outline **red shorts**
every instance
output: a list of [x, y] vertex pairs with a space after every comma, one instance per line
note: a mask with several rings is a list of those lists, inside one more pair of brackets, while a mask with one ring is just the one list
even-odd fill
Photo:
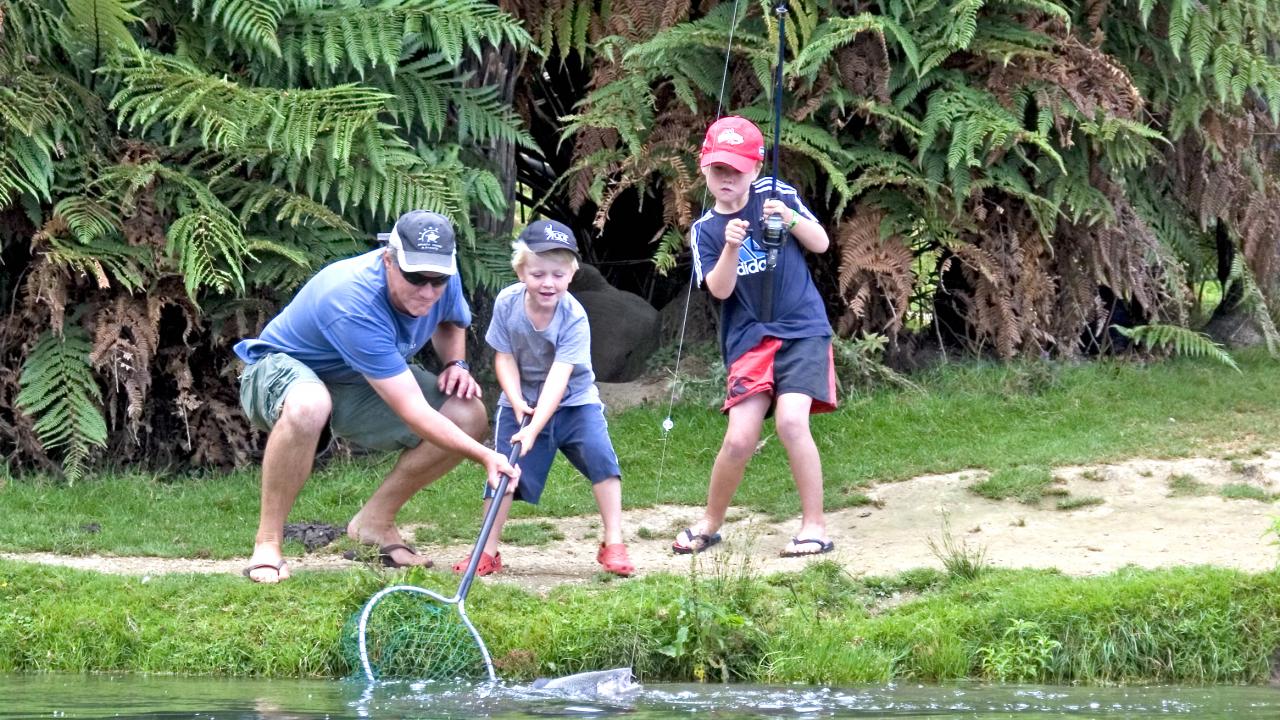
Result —
[[767, 337], [735, 361], [728, 371], [727, 396], [721, 411], [727, 413], [732, 407], [749, 397], [762, 393], [769, 393], [775, 398], [780, 394], [797, 393], [812, 397], [811, 415], [835, 411], [837, 404], [835, 373], [831, 338], [817, 337], [784, 340], [772, 337]]

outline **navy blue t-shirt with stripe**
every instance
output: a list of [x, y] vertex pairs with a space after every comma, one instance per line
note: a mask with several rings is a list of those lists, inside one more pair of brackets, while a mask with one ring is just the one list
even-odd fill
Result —
[[[720, 329], [722, 353], [727, 367], [767, 336], [788, 339], [811, 337], [830, 337], [832, 332], [825, 310], [825, 305], [811, 277], [801, 245], [793, 238], [789, 239], [780, 251], [773, 277], [773, 320], [767, 323], [760, 321], [766, 265], [766, 253], [758, 241], [763, 232], [762, 211], [764, 201], [770, 198], [773, 187], [772, 178], [762, 177], [753, 183], [747, 203], [743, 209], [734, 214], [723, 214], [711, 209], [692, 224], [691, 233], [695, 276], [700, 285], [715, 266], [725, 245], [724, 232], [729, 220], [742, 219], [751, 223], [748, 233], [739, 251], [736, 286], [732, 294], [722, 304]], [[793, 187], [779, 180], [777, 184], [778, 199], [809, 220], [818, 221], [801, 200]]]

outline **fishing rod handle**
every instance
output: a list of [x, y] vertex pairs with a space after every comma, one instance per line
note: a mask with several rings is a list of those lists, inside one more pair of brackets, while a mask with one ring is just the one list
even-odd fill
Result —
[[[504, 473], [500, 473], [498, 485], [495, 489], [495, 494], [482, 522], [481, 528], [466, 569], [463, 574], [457, 593], [458, 600], [465, 599], [473, 580], [485, 546], [493, 527], [510, 482], [510, 476]], [[515, 442], [508, 455], [508, 461], [512, 466], [516, 465], [521, 454], [521, 442]], [[528, 413], [521, 422], [521, 429], [527, 428], [533, 413]]]

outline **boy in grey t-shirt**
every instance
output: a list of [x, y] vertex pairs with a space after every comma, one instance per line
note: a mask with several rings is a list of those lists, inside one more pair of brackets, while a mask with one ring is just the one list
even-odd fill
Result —
[[[516, 240], [512, 263], [520, 282], [503, 289], [496, 299], [486, 341], [496, 350], [495, 369], [502, 392], [495, 417], [495, 450], [507, 455], [515, 443], [521, 443], [520, 482], [513, 495], [505, 496], [477, 567], [479, 576], [501, 571], [503, 564], [497, 545], [514, 498], [537, 504], [557, 449], [589, 480], [602, 517], [604, 537], [595, 558], [607, 572], [626, 577], [635, 573], [621, 533], [621, 490], [619, 461], [610, 441], [590, 359], [590, 326], [583, 306], [566, 291], [578, 266], [578, 250], [572, 231], [557, 221], [541, 220], [530, 224]], [[452, 566], [455, 572], [464, 572], [470, 557]], [[486, 490], [486, 510], [493, 499]], [[530, 417], [527, 427], [520, 428], [525, 416]]]

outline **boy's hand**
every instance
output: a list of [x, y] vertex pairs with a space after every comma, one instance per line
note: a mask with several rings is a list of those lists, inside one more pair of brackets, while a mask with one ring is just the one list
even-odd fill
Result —
[[518, 432], [511, 437], [511, 444], [520, 443], [520, 457], [524, 457], [528, 453], [536, 439], [537, 435], [533, 433], [531, 426], [525, 426]]
[[745, 220], [739, 219], [735, 219], [728, 222], [725, 229], [725, 237], [726, 245], [736, 250], [743, 244], [750, 228], [750, 223]]
[[531, 416], [534, 412], [534, 407], [526, 402], [522, 399], [512, 400], [514, 412], [518, 423], [523, 423], [526, 417]]
[[763, 217], [767, 218], [774, 214], [780, 214], [784, 225], [790, 225], [795, 218], [795, 211], [780, 200], [775, 198], [767, 199], [763, 204]]

